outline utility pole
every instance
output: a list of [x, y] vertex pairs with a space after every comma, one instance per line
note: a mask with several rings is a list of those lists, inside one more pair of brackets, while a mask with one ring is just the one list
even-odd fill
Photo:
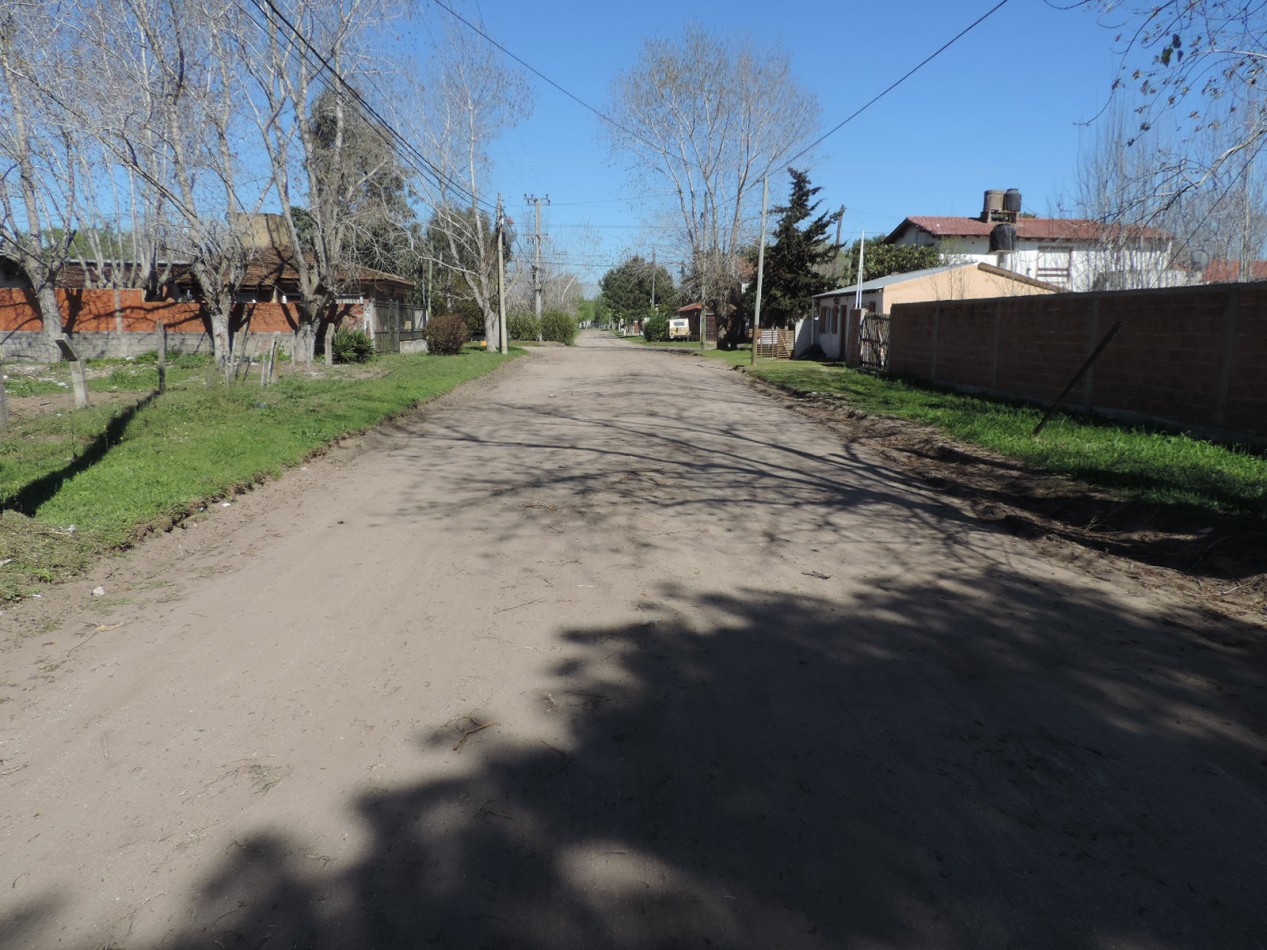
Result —
[[538, 329], [538, 343], [542, 340], [541, 328], [542, 310], [542, 288], [540, 259], [542, 238], [541, 233], [541, 217], [540, 208], [543, 201], [549, 206], [550, 200], [548, 195], [542, 196], [525, 195], [525, 201], [535, 206], [535, 225], [534, 246], [535, 254], [532, 274], [535, 308], [535, 313]]
[[652, 260], [651, 265], [652, 269], [651, 274], [651, 315], [653, 318], [656, 314], [656, 250], [653, 246]]
[[[763, 181], [763, 191], [760, 236], [758, 248], [758, 265], [750, 359], [750, 366], [755, 366], [757, 352], [760, 335], [760, 319], [762, 299], [765, 243], [766, 237], [766, 222], [768, 198], [768, 175]], [[838, 226], [837, 244], [839, 244], [839, 224]]]
[[506, 319], [504, 267], [504, 216], [501, 193], [497, 196], [496, 219], [497, 254], [498, 268], [498, 304], [499, 320], [498, 341], [499, 351], [503, 354], [508, 354], [508, 335]]

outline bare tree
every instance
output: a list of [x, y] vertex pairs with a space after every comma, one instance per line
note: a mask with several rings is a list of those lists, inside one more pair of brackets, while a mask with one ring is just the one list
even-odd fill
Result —
[[[1155, 127], [1140, 131], [1125, 104], [1112, 103], [1098, 121], [1092, 138], [1081, 154], [1071, 211], [1099, 225], [1100, 243], [1097, 254], [1088, 256], [1099, 270], [1087, 277], [1092, 286], [1120, 289], [1174, 284], [1187, 271], [1189, 280], [1197, 280], [1206, 261], [1241, 263], [1256, 259], [1267, 237], [1267, 207], [1264, 203], [1264, 176], [1245, 153], [1229, 161], [1217, 161], [1239, 129], [1211, 128], [1200, 138], [1182, 137]], [[1171, 188], [1174, 169], [1181, 163], [1211, 167], [1220, 166], [1176, 192]], [[1241, 274], [1250, 273], [1250, 267], [1236, 267]]]
[[[79, 168], [74, 157], [79, 146], [61, 104], [65, 94], [54, 87], [67, 76], [69, 39], [66, 21], [57, 17], [55, 9], [39, 0], [14, 0], [0, 16], [0, 159], [3, 185], [0, 189], [0, 254], [13, 260], [31, 285], [44, 330], [51, 342], [63, 339], [63, 324], [55, 289], [58, 276], [68, 258], [75, 229], [75, 210]], [[75, 400], [77, 408], [88, 404], [82, 364], [75, 360]]]
[[365, 109], [366, 95], [355, 87], [365, 78], [369, 58], [365, 45], [369, 31], [396, 12], [390, 0], [269, 0], [256, 3], [257, 42], [243, 64], [254, 80], [257, 130], [267, 155], [290, 247], [281, 249], [297, 272], [301, 356], [311, 359], [319, 325], [330, 317], [338, 297], [346, 291], [352, 273], [349, 267], [356, 245], [366, 245], [374, 228], [392, 227], [391, 203], [403, 187], [401, 167], [389, 135]]
[[527, 115], [531, 105], [531, 91], [525, 79], [485, 40], [456, 23], [448, 21], [437, 36], [419, 97], [417, 135], [433, 167], [431, 174], [420, 176], [413, 184], [418, 198], [435, 211], [428, 229], [428, 252], [435, 265], [447, 271], [482, 312], [486, 336], [494, 340], [497, 327], [496, 230], [493, 205], [486, 183], [490, 169], [489, 148], [495, 139]]
[[737, 285], [740, 253], [752, 236], [755, 185], [795, 154], [817, 127], [819, 109], [816, 97], [795, 82], [787, 54], [779, 49], [758, 49], [750, 42], [727, 42], [693, 25], [677, 43], [658, 38], [646, 41], [637, 64], [615, 81], [612, 111], [616, 124], [608, 127], [614, 153], [629, 162], [633, 180], [653, 191], [670, 187], [681, 240], [692, 263], [688, 281], [694, 292], [727, 293]]
[[1121, 44], [1121, 71], [1113, 89], [1127, 98], [1135, 117], [1127, 145], [1146, 140], [1152, 131], [1165, 126], [1164, 149], [1150, 160], [1154, 203], [1168, 208], [1194, 192], [1213, 190], [1222, 194], [1244, 179], [1267, 140], [1267, 101], [1259, 91], [1267, 64], [1267, 6], [1247, 0], [1080, 0], [1079, 6], [1097, 11]]
[[[186, 4], [175, 0], [124, 0], [120, 5], [87, 4], [80, 35], [91, 44], [97, 71], [94, 87], [84, 89], [78, 113], [118, 164], [151, 192], [148, 208], [162, 207], [178, 222], [180, 243], [171, 250], [183, 256], [202, 294], [209, 319], [215, 360], [227, 372], [231, 364], [231, 315], [245, 272], [243, 241], [234, 213], [243, 208], [241, 157], [243, 92], [237, 77], [234, 46], [247, 28], [240, 6], [230, 0], [200, 0]], [[256, 186], [249, 197], [257, 208], [263, 194]]]
[[[543, 234], [539, 278], [541, 284], [543, 309], [573, 314], [583, 294], [579, 274], [561, 267], [558, 261], [566, 259], [566, 254], [550, 234]], [[535, 311], [535, 296], [532, 272], [534, 257], [527, 248], [519, 248], [515, 258], [515, 265], [507, 270], [506, 283], [507, 307], [509, 312], [526, 313]]]

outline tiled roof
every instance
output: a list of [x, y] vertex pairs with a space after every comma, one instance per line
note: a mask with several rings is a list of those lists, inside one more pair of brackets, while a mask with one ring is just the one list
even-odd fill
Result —
[[[1210, 262], [1202, 273], [1202, 282], [1207, 283], [1216, 283], [1235, 282], [1240, 280], [1241, 266], [1241, 261], [1216, 260]], [[1257, 260], [1250, 263], [1250, 279], [1256, 281], [1267, 280], [1267, 261]]]
[[[246, 263], [242, 284], [244, 288], [269, 288], [280, 285], [288, 292], [299, 282], [294, 261], [289, 253], [280, 253], [274, 249], [254, 250]], [[375, 269], [349, 264], [338, 267], [339, 279], [357, 287], [382, 286], [405, 288], [414, 286], [413, 282], [405, 278]], [[58, 286], [70, 289], [82, 289], [91, 282], [98, 283], [108, 281], [112, 273], [112, 265], [106, 264], [99, 275], [96, 267], [90, 264], [86, 269], [81, 263], [67, 262], [59, 273]], [[167, 279], [163, 282], [185, 287], [194, 281], [190, 264], [158, 264], [158, 275]], [[137, 265], [124, 263], [121, 269], [124, 285], [135, 284], [132, 271]]]
[[[1018, 240], [1043, 241], [1067, 241], [1098, 242], [1118, 239], [1122, 236], [1161, 241], [1173, 239], [1173, 235], [1164, 230], [1147, 226], [1127, 226], [1104, 223], [1089, 219], [1019, 218], [1015, 223]], [[998, 222], [984, 222], [976, 217], [942, 216], [912, 216], [906, 218], [887, 238], [891, 241], [910, 225], [937, 237], [988, 237]]]
[[[298, 273], [290, 251], [282, 252], [269, 248], [252, 251], [247, 263], [243, 283], [243, 287], [269, 287], [277, 285], [292, 286], [298, 282]], [[336, 273], [339, 280], [358, 286], [371, 285], [384, 285], [407, 288], [415, 286], [413, 281], [387, 272], [353, 264], [346, 264], [336, 267]]]

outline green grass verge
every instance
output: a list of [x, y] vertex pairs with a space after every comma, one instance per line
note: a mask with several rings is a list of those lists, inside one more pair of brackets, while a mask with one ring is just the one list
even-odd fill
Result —
[[[1172, 508], [1187, 515], [1219, 514], [1267, 522], [1267, 458], [1249, 449], [1216, 445], [1185, 434], [1122, 425], [1059, 412], [1037, 438], [1030, 434], [1043, 414], [1038, 408], [939, 390], [899, 380], [886, 379], [842, 367], [802, 361], [759, 359], [754, 374], [795, 392], [814, 393], [866, 413], [887, 415], [933, 426], [955, 440], [976, 445], [1024, 462], [1037, 470], [1072, 477], [1090, 485], [1110, 489], [1127, 498]], [[745, 349], [737, 353], [707, 354], [746, 366], [750, 354]]]
[[396, 413], [490, 371], [513, 357], [468, 350], [459, 356], [387, 356], [374, 362], [371, 378], [358, 377], [354, 368], [326, 378], [287, 377], [267, 389], [252, 383], [208, 386], [195, 380], [125, 408], [105, 406], [12, 422], [0, 445], [0, 557], [0, 600], [21, 597], [42, 582], [59, 580], [79, 572], [100, 552], [126, 545], [148, 526], [170, 523], [201, 503], [300, 463], [319, 448], [344, 435], [369, 428]]
[[[157, 388], [158, 375], [156, 354], [151, 352], [132, 358], [95, 359], [86, 361], [86, 368], [89, 375], [88, 386], [90, 392], [146, 392]], [[16, 398], [64, 393], [71, 390], [71, 376], [68, 362], [30, 367], [14, 361], [5, 364], [5, 386], [7, 395]], [[210, 356], [194, 354], [176, 354], [169, 362], [167, 372], [168, 385], [174, 387], [190, 380], [204, 378], [211, 364]]]

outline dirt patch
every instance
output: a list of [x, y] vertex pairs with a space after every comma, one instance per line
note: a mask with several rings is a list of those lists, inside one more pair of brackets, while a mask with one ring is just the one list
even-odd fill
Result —
[[1127, 577], [1149, 588], [1167, 589], [1202, 607], [1247, 620], [1267, 622], [1267, 530], [1229, 517], [1186, 517], [1113, 495], [1067, 478], [1033, 470], [1022, 463], [967, 444], [954, 442], [937, 430], [895, 418], [861, 413], [816, 395], [802, 396], [745, 374], [749, 384], [867, 448], [951, 498], [961, 501], [981, 520], [1017, 536], [1040, 542], [1045, 554], [1077, 565], [1096, 577]]

